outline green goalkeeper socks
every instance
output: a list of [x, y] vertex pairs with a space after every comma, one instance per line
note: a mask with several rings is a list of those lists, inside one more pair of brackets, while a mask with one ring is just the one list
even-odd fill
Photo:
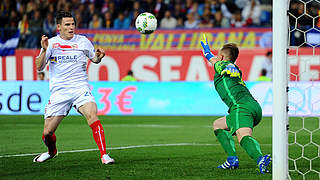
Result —
[[240, 144], [245, 150], [249, 156], [257, 162], [257, 161], [262, 155], [262, 154], [261, 150], [260, 145], [253, 137], [249, 136], [244, 136], [241, 140]]
[[218, 140], [229, 157], [230, 156], [236, 156], [235, 145], [234, 141], [230, 133], [229, 134], [226, 130], [220, 129], [216, 130], [214, 132]]

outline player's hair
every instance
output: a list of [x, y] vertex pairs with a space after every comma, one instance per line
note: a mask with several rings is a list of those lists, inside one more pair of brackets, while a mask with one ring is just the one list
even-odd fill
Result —
[[272, 55], [272, 51], [270, 49], [266, 54], [266, 56], [268, 56]]
[[61, 11], [57, 12], [56, 18], [56, 22], [57, 24], [61, 24], [63, 18], [70, 17], [72, 17], [74, 19], [71, 13], [66, 11]]
[[42, 71], [38, 72], [38, 75], [40, 75], [40, 74], [44, 76], [45, 76], [45, 73]]
[[127, 75], [132, 76], [133, 76], [133, 71], [131, 70], [129, 70], [127, 74]]
[[268, 75], [267, 74], [267, 70], [266, 69], [262, 69], [261, 71], [261, 75], [264, 76]]
[[236, 44], [234, 43], [230, 43], [226, 44], [222, 47], [220, 51], [227, 56], [228, 56], [229, 59], [227, 60], [229, 60], [233, 63], [235, 62], [238, 57], [239, 51], [239, 50]]

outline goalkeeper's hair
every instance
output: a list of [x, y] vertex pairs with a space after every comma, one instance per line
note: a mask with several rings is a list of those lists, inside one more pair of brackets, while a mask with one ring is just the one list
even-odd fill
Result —
[[238, 57], [239, 51], [239, 50], [236, 44], [234, 43], [230, 43], [226, 44], [222, 47], [220, 51], [224, 54], [228, 56], [229, 60], [233, 63], [235, 62]]
[[57, 12], [56, 18], [56, 22], [57, 24], [61, 24], [62, 23], [62, 19], [65, 18], [69, 18], [70, 17], [74, 19], [71, 13], [66, 11], [61, 11]]

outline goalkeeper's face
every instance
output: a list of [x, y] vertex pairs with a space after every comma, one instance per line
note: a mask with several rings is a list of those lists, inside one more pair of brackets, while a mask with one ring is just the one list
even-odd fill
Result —
[[223, 61], [224, 60], [224, 56], [221, 51], [221, 49], [218, 53], [217, 57], [215, 58], [219, 61]]
[[216, 58], [218, 61], [230, 61], [234, 63], [236, 63], [232, 61], [230, 56], [227, 52], [220, 50]]

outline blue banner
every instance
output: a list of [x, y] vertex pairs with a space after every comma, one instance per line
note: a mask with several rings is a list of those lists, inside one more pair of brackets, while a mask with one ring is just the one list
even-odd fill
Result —
[[[193, 115], [197, 116], [206, 115], [222, 116], [227, 114], [227, 106], [224, 104], [215, 90], [212, 82], [110, 82], [96, 81], [90, 83], [92, 89], [92, 93], [96, 101], [99, 115]], [[40, 115], [44, 114], [44, 109], [50, 97], [49, 86], [48, 81], [2, 81], [0, 84], [0, 115], [8, 114], [15, 115]], [[320, 116], [320, 82], [297, 82], [288, 84], [290, 88], [289, 95], [289, 115], [296, 116]], [[273, 98], [272, 91], [272, 82], [247, 82], [247, 86], [253, 95], [258, 101], [262, 107], [264, 116], [272, 116], [272, 111]], [[76, 115], [80, 115], [73, 109], [69, 114]]]
[[134, 115], [210, 115], [214, 114], [221, 115], [227, 111], [227, 106], [223, 105], [218, 95], [215, 91], [212, 83], [186, 82], [143, 82], [131, 83], [127, 82], [115, 83], [110, 83], [92, 82], [93, 87], [92, 92], [96, 100], [100, 114], [108, 114], [117, 115], [121, 114]]
[[20, 35], [19, 30], [14, 30], [0, 29], [0, 56], [5, 56], [14, 55], [15, 53], [15, 49], [17, 48], [19, 41], [19, 39]]

